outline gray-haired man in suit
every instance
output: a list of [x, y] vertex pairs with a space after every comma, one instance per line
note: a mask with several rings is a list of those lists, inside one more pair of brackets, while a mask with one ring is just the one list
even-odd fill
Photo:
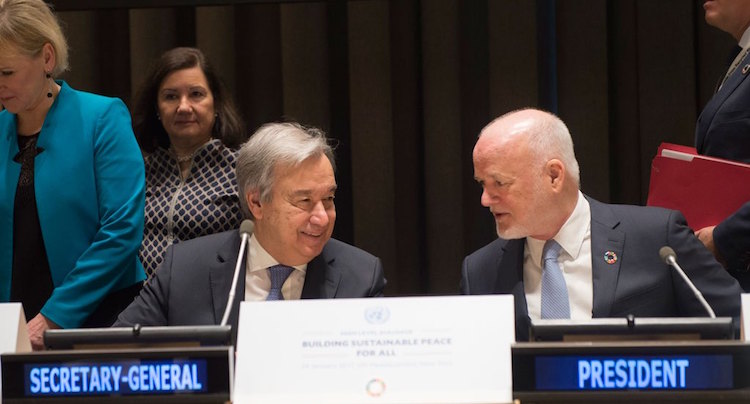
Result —
[[[351, 298], [381, 296], [386, 282], [380, 260], [367, 252], [331, 238], [336, 216], [334, 197], [336, 189], [333, 152], [322, 131], [292, 123], [273, 123], [262, 126], [239, 150], [236, 166], [240, 201], [244, 214], [254, 222], [254, 231], [249, 240], [245, 265], [241, 265], [240, 280], [228, 323], [236, 326], [240, 301], [247, 300], [323, 298]], [[115, 326], [144, 325], [208, 325], [220, 323], [226, 306], [241, 239], [238, 231], [228, 231], [175, 244], [168, 248], [163, 262], [154, 276], [145, 285], [139, 297], [120, 314]], [[272, 273], [282, 265], [285, 272], [281, 281], [272, 281]], [[277, 290], [271, 290], [274, 282], [279, 283]]]
[[[475, 177], [483, 189], [481, 204], [489, 208], [494, 217], [499, 238], [465, 258], [462, 270], [461, 291], [465, 294], [513, 293], [515, 299], [516, 335], [517, 340], [527, 340], [529, 319], [550, 318], [546, 313], [565, 313], [554, 318], [589, 319], [593, 317], [622, 317], [632, 314], [638, 317], [704, 316], [707, 313], [680, 276], [661, 260], [658, 250], [665, 245], [673, 248], [684, 269], [718, 315], [738, 318], [740, 311], [740, 289], [738, 283], [715, 260], [694, 235], [679, 212], [658, 208], [604, 204], [584, 195], [579, 189], [579, 170], [568, 129], [558, 117], [543, 111], [527, 109], [507, 114], [493, 121], [483, 129], [473, 151]], [[544, 261], [548, 248], [560, 252]]]

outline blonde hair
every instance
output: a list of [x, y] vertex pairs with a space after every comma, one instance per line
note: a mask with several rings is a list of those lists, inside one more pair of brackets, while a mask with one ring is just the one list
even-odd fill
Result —
[[53, 47], [55, 54], [55, 68], [49, 73], [56, 76], [67, 70], [69, 66], [68, 55], [68, 46], [58, 19], [53, 13], [50, 5], [41, 0], [0, 0], [0, 50], [6, 50], [13, 47], [18, 49], [27, 56], [36, 56], [41, 52], [44, 45], [48, 42]]

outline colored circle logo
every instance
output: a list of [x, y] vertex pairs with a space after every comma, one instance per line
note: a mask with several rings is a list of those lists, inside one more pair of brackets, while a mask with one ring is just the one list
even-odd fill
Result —
[[385, 392], [386, 386], [384, 381], [378, 378], [374, 378], [367, 383], [366, 388], [367, 394], [372, 397], [379, 397]]
[[611, 251], [607, 251], [606, 253], [605, 251], [604, 258], [605, 262], [609, 264], [613, 264], [617, 262], [617, 256], [615, 252]]

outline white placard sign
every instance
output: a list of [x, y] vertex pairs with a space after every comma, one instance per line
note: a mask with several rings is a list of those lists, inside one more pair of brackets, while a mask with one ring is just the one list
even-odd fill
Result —
[[[16, 353], [31, 352], [31, 347], [27, 329], [24, 311], [21, 303], [0, 303], [0, 324], [6, 325], [0, 331], [0, 354], [5, 353]], [[2, 391], [2, 375], [0, 371], [0, 391]]]
[[243, 302], [240, 311], [233, 403], [512, 403], [511, 345], [515, 340], [513, 296], [509, 295], [465, 296], [308, 300], [265, 302]]
[[750, 293], [742, 293], [741, 296], [741, 320], [743, 340], [747, 341], [750, 340]]
[[31, 348], [27, 330], [25, 317], [21, 303], [0, 303], [0, 324], [4, 325], [0, 333], [0, 353], [25, 352], [30, 352]]

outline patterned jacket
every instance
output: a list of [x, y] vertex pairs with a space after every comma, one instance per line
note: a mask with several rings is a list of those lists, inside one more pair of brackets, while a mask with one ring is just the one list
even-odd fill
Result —
[[160, 148], [145, 158], [146, 178], [146, 198], [144, 236], [139, 255], [149, 278], [154, 274], [163, 259], [163, 255], [169, 245], [202, 236], [238, 228], [243, 219], [239, 203], [235, 173], [236, 152], [224, 146], [220, 140], [212, 139], [195, 152], [190, 173], [184, 182], [181, 178], [178, 163], [174, 157], [168, 150]]

